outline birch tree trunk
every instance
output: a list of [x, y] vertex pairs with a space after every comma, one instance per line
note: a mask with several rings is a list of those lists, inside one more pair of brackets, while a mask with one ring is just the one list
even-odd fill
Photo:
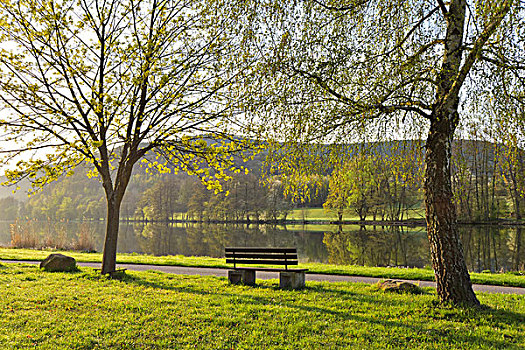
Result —
[[456, 304], [480, 305], [472, 289], [470, 278], [466, 265], [457, 226], [456, 210], [453, 201], [451, 178], [451, 168], [452, 142], [455, 130], [459, 122], [459, 115], [458, 111], [460, 86], [455, 86], [462, 61], [464, 27], [466, 8], [466, 0], [451, 1], [446, 18], [447, 22], [444, 57], [438, 80], [436, 99], [430, 120], [431, 124], [426, 144], [425, 167], [425, 180], [424, 184], [427, 228], [431, 257], [437, 285], [437, 293], [441, 301]]
[[456, 213], [453, 198], [450, 171], [450, 166], [452, 139], [454, 124], [447, 115], [441, 115], [438, 121], [432, 122], [426, 145], [426, 157], [425, 195], [427, 228], [431, 257], [437, 285], [437, 293], [441, 301], [456, 304], [480, 305], [473, 291], [467, 268], [456, 222]]

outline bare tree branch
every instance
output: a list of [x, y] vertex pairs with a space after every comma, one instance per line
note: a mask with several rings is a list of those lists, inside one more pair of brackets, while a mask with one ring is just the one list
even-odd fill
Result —
[[369, 1], [367, 0], [354, 0], [354, 3], [350, 5], [342, 6], [333, 6], [327, 5], [323, 2], [318, 0], [313, 0], [314, 2], [325, 9], [333, 11], [343, 11], [354, 10], [364, 5]]
[[499, 10], [488, 24], [474, 43], [459, 72], [448, 93], [451, 96], [458, 94], [464, 82], [472, 67], [480, 55], [485, 44], [497, 29], [503, 19], [510, 10], [510, 0], [505, 0], [500, 6]]
[[447, 17], [448, 15], [448, 11], [444, 2], [442, 1], [444, 0], [437, 0], [439, 8], [441, 9], [442, 15], [443, 13], [444, 17]]

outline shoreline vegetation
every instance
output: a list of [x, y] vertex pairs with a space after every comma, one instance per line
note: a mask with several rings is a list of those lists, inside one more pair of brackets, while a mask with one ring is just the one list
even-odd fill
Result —
[[[188, 217], [187, 213], [175, 213], [172, 217], [167, 219], [143, 218], [121, 218], [121, 222], [154, 223], [179, 223], [202, 224], [231, 224], [254, 225], [274, 225], [278, 226], [311, 225], [334, 225], [338, 226], [353, 225], [378, 226], [393, 226], [426, 227], [425, 212], [421, 209], [416, 209], [407, 214], [403, 219], [395, 220], [391, 220], [384, 218], [360, 219], [358, 216], [347, 213], [343, 220], [338, 220], [336, 215], [331, 211], [323, 208], [311, 207], [297, 208], [284, 217], [280, 217], [271, 219], [252, 217], [232, 220], [228, 219], [206, 218], [201, 219]], [[480, 219], [472, 220], [459, 219], [457, 224], [464, 225], [525, 226], [525, 220], [519, 220], [512, 218], [494, 218], [484, 220]]]
[[[424, 219], [388, 220], [345, 220], [341, 221], [312, 219], [297, 219], [275, 220], [267, 220], [263, 219], [255, 220], [214, 220], [178, 219], [159, 220], [151, 219], [139, 219], [121, 218], [118, 222], [141, 223], [167, 223], [171, 224], [176, 223], [199, 224], [227, 224], [250, 225], [270, 225], [283, 226], [310, 225], [357, 226], [397, 226], [420, 227], [425, 227], [426, 223]], [[456, 223], [460, 225], [485, 226], [525, 226], [525, 220], [501, 219], [483, 221], [459, 221]], [[91, 219], [82, 220], [74, 219], [58, 220], [56, 222], [77, 222], [81, 223], [100, 222], [104, 222], [104, 219], [97, 220]], [[28, 219], [27, 221], [48, 221], [50, 220]], [[0, 220], [2, 222], [12, 222], [12, 220]]]
[[[204, 224], [228, 224], [271, 225], [284, 226], [288, 225], [292, 226], [300, 224], [303, 225], [332, 225], [336, 226], [341, 225], [386, 226], [426, 226], [425, 220], [417, 219], [411, 219], [399, 221], [383, 220], [345, 220], [341, 221], [323, 220], [188, 220], [182, 219], [162, 220], [140, 219], [121, 219], [120, 222], [155, 223], [181, 223]], [[504, 219], [496, 219], [489, 221], [458, 221], [458, 225], [473, 225], [516, 226], [525, 226], [525, 221], [510, 220]]]
[[[399, 279], [427, 281], [434, 281], [434, 271], [430, 268], [388, 267], [375, 267], [352, 265], [340, 265], [303, 262], [298, 265], [302, 268], [307, 268], [309, 273], [371, 277], [390, 279]], [[227, 269], [231, 268], [231, 264], [226, 264], [224, 258], [202, 257], [193, 256], [189, 257], [180, 255], [166, 256], [156, 256], [132, 253], [118, 253], [117, 258], [117, 264], [133, 264], [201, 267]], [[60, 251], [74, 258], [79, 262], [88, 262], [101, 263], [103, 254], [94, 252], [89, 253], [85, 252], [54, 250], [40, 250], [9, 248], [0, 248], [0, 259], [6, 260], [31, 261], [41, 261], [52, 252]], [[525, 287], [525, 270], [516, 272], [494, 273], [470, 273], [472, 283], [502, 286]]]

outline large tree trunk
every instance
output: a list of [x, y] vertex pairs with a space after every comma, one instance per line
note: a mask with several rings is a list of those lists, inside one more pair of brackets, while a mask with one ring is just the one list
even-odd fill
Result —
[[443, 108], [441, 112], [437, 112], [432, 121], [426, 145], [426, 155], [425, 159], [426, 169], [425, 183], [424, 187], [425, 191], [427, 230], [433, 267], [437, 284], [437, 292], [441, 301], [455, 304], [480, 305], [474, 293], [465, 261], [462, 246], [457, 228], [455, 207], [452, 200], [451, 172], [450, 167], [452, 140], [455, 128], [454, 115], [458, 112], [452, 113]]
[[466, 4], [466, 0], [455, 0], [451, 2], [446, 15], [447, 29], [444, 55], [436, 93], [436, 99], [430, 120], [431, 124], [426, 144], [425, 167], [425, 181], [424, 185], [425, 195], [427, 229], [432, 263], [434, 269], [437, 286], [437, 293], [441, 301], [447, 303], [471, 305], [480, 305], [472, 289], [470, 278], [466, 265], [458, 231], [456, 214], [453, 198], [451, 180], [451, 166], [452, 142], [455, 130], [459, 122], [459, 93], [462, 82], [457, 80], [461, 68]]
[[[101, 274], [110, 274], [114, 272], [116, 268], [116, 261], [117, 245], [121, 204], [128, 184], [131, 177], [132, 169], [134, 162], [120, 165], [115, 178], [115, 183], [112, 182], [109, 170], [109, 166], [105, 168], [101, 175], [103, 182], [103, 186], [106, 194], [107, 206], [106, 229], [106, 234], [103, 255]], [[127, 159], [127, 154], [125, 148], [122, 155], [123, 159]], [[109, 165], [108, 161], [105, 165]]]
[[101, 274], [110, 274], [116, 270], [116, 259], [119, 225], [120, 201], [113, 198], [108, 198], [107, 201], [106, 232], [103, 255]]

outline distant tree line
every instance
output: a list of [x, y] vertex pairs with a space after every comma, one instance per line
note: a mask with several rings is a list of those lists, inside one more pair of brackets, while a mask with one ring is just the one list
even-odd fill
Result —
[[[397, 144], [388, 154], [384, 152], [354, 155], [330, 174], [329, 193], [324, 207], [338, 216], [339, 220], [343, 220], [343, 215], [357, 214], [362, 221], [368, 218], [395, 221], [406, 219], [412, 211], [420, 209], [423, 198], [423, 179], [422, 146], [412, 142], [407, 145]], [[484, 141], [459, 140], [454, 143], [452, 162], [452, 187], [459, 220], [473, 222], [501, 219], [522, 219], [524, 214], [525, 182], [524, 151], [516, 147]]]
[[[416, 216], [414, 212], [420, 213], [423, 199], [422, 186], [423, 177], [421, 145], [415, 141], [376, 145], [365, 152], [350, 154], [340, 166], [322, 174], [313, 174], [305, 179], [299, 195], [294, 197], [285, 191], [282, 178], [278, 176], [264, 177], [256, 169], [246, 174], [240, 172], [224, 183], [222, 193], [209, 190], [196, 178], [185, 175], [166, 174], [153, 176], [139, 169], [133, 176], [122, 204], [121, 220], [168, 221], [172, 220], [215, 221], [236, 221], [285, 220], [293, 208], [323, 207], [338, 221], [356, 217], [362, 220], [379, 220], [398, 221]], [[523, 219], [525, 204], [525, 181], [524, 152], [519, 148], [490, 142], [459, 140], [454, 145], [453, 152], [452, 177], [455, 202], [460, 220], [472, 222], [510, 218]], [[18, 217], [50, 220], [103, 220], [106, 211], [103, 191], [99, 187], [97, 179], [91, 179], [85, 176], [85, 169], [80, 168], [75, 174], [50, 185], [45, 189], [33, 195], [24, 202], [11, 197], [0, 198], [0, 220], [13, 220]], [[261, 162], [253, 163], [254, 168], [261, 167]]]
[[[294, 206], [291, 200], [284, 197], [279, 179], [268, 179], [263, 183], [260, 177], [254, 173], [234, 175], [232, 179], [224, 183], [222, 192], [216, 192], [208, 189], [199, 179], [185, 175], [166, 174], [153, 176], [144, 172], [139, 171], [133, 176], [121, 207], [121, 220], [168, 221], [178, 219], [201, 221], [244, 221], [277, 220], [285, 217]], [[13, 220], [18, 217], [26, 217], [43, 220], [104, 220], [106, 209], [104, 195], [96, 179], [89, 179], [80, 168], [75, 174], [51, 184], [43, 190], [29, 197], [27, 201], [20, 201], [10, 197], [0, 199], [0, 220]]]
[[135, 218], [157, 221], [173, 220], [175, 214], [183, 213], [180, 219], [200, 221], [244, 221], [275, 220], [286, 217], [293, 204], [284, 197], [282, 189], [278, 180], [270, 181], [266, 187], [255, 174], [238, 174], [224, 184], [222, 193], [210, 191], [198, 181], [189, 177], [169, 177], [159, 180], [150, 188], [144, 192], [137, 206]]
[[365, 220], [371, 216], [373, 220], [384, 220], [397, 221], [406, 219], [410, 210], [419, 209], [422, 200], [421, 189], [422, 176], [420, 163], [416, 161], [418, 156], [413, 153], [392, 153], [388, 155], [373, 153], [371, 154], [357, 154], [332, 172], [329, 182], [329, 193], [324, 205], [326, 210], [336, 213], [339, 221], [343, 220], [345, 213], [352, 212], [358, 216], [360, 220]]

